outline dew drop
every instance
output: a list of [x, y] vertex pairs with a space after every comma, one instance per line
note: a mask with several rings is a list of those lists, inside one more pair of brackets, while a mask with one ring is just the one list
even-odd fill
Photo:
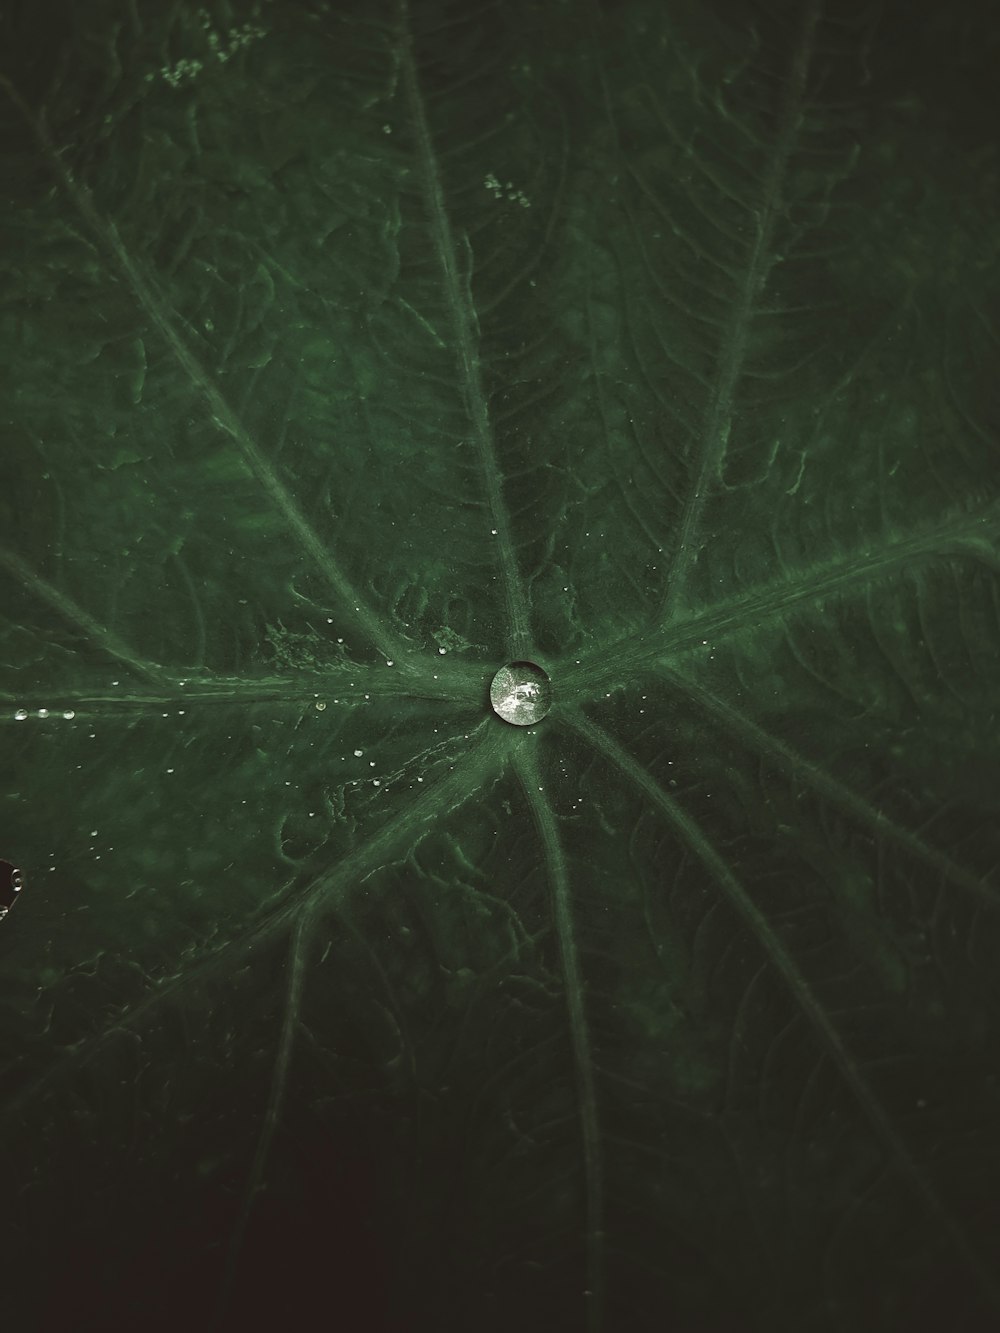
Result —
[[515, 725], [528, 726], [540, 721], [550, 710], [552, 701], [552, 687], [547, 673], [535, 663], [526, 661], [517, 661], [500, 668], [494, 677], [490, 687], [490, 700], [495, 713], [504, 720]]
[[27, 709], [20, 708], [15, 711], [14, 718], [19, 721], [26, 720], [29, 715]]

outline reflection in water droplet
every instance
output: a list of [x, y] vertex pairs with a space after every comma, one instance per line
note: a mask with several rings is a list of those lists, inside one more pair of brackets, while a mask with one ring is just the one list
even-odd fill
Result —
[[552, 686], [547, 673], [534, 662], [518, 661], [502, 667], [493, 678], [490, 689], [491, 705], [499, 717], [514, 725], [527, 726], [539, 721], [550, 711], [552, 700]]

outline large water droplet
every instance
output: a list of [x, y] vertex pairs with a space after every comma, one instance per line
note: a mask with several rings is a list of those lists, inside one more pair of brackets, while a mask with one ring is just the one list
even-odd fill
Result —
[[552, 685], [547, 673], [535, 663], [526, 661], [516, 661], [501, 668], [494, 677], [490, 689], [491, 705], [499, 717], [514, 725], [527, 726], [540, 721], [550, 711], [552, 700]]

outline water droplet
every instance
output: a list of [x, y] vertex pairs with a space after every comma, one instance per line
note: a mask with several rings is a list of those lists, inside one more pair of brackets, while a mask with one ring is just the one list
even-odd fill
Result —
[[364, 753], [362, 749], [354, 749], [354, 757], [362, 757]]
[[72, 720], [75, 716], [75, 710], [65, 710], [62, 715], [65, 720]]
[[552, 701], [552, 687], [547, 673], [534, 662], [516, 661], [501, 668], [494, 677], [490, 689], [491, 705], [499, 717], [515, 725], [528, 726], [540, 721], [550, 710]]
[[40, 718], [47, 718], [49, 715], [49, 710], [46, 708], [39, 708], [37, 711], [37, 716]]
[[317, 711], [321, 711], [325, 710], [327, 706], [324, 701], [316, 701], [315, 707]]
[[26, 720], [28, 717], [28, 709], [20, 708], [15, 711], [14, 717], [17, 721]]

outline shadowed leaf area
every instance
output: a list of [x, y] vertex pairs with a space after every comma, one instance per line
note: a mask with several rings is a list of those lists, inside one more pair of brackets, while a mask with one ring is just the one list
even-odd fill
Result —
[[368, 1333], [888, 1333], [1000, 1327], [1000, 398], [1000, 161], [995, 137], [1000, 24], [987, 7], [774, 0], [530, 0], [16, 3], [0, 15], [2, 450], [0, 454], [0, 1310], [17, 1333], [340, 1328]]

